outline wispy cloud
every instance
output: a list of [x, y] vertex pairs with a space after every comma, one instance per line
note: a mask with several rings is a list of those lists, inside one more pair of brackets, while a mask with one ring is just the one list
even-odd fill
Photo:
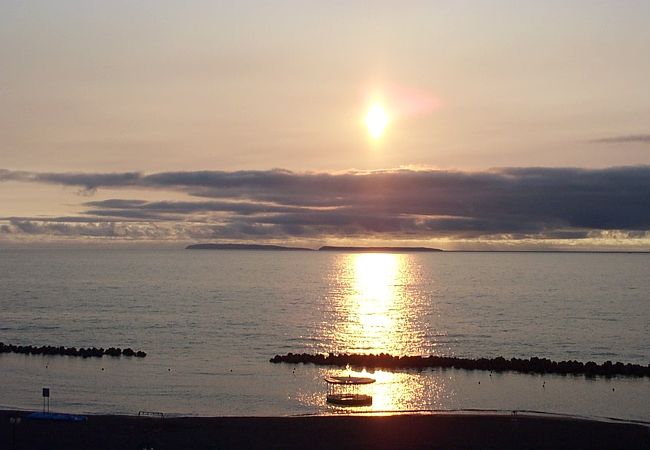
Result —
[[583, 239], [598, 232], [617, 231], [644, 235], [650, 228], [650, 165], [600, 169], [562, 168], [502, 168], [479, 172], [428, 170], [394, 170], [336, 173], [297, 173], [284, 170], [169, 172], [146, 174], [134, 172], [109, 174], [20, 172], [0, 170], [0, 180], [6, 180], [74, 186], [86, 190], [125, 188], [147, 191], [180, 191], [195, 197], [196, 201], [154, 201], [120, 198], [82, 203], [75, 216], [50, 218], [28, 217], [5, 217], [1, 234], [100, 236], [151, 239], [221, 239], [363, 237], [428, 239], [446, 237], [468, 239], [499, 237], [511, 239]]
[[631, 135], [625, 135], [613, 136], [597, 139], [591, 141], [592, 143], [609, 144], [618, 144], [639, 143], [650, 144], [650, 134], [633, 134]]

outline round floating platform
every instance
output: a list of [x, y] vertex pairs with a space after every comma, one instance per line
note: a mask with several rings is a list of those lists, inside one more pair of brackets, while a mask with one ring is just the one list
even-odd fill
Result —
[[372, 406], [372, 396], [363, 394], [345, 393], [334, 393], [327, 395], [327, 402], [333, 404], [341, 406]]
[[375, 379], [367, 377], [340, 376], [328, 376], [324, 378], [328, 384], [341, 385], [362, 385], [374, 383]]

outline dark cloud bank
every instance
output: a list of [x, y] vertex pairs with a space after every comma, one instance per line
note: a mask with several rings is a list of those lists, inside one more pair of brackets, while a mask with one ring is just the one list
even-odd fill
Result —
[[0, 170], [0, 181], [17, 181], [70, 186], [89, 192], [104, 188], [139, 188], [144, 192], [152, 190], [179, 191], [195, 197], [195, 201], [149, 201], [137, 199], [115, 199], [85, 202], [80, 212], [83, 216], [43, 218], [17, 217], [3, 219], [0, 234], [99, 236], [139, 239], [249, 239], [322, 238], [437, 239], [582, 239], [614, 232], [623, 237], [647, 237], [650, 229], [650, 165], [601, 169], [557, 168], [504, 168], [481, 172], [426, 170], [401, 170], [336, 173], [297, 173], [284, 170], [167, 172], [154, 174], [128, 173], [42, 173]]

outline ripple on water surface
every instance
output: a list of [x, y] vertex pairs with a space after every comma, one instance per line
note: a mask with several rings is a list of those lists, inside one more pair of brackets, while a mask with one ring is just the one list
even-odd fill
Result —
[[[526, 357], [650, 363], [649, 328], [650, 255], [600, 254], [508, 254], [489, 253], [393, 254], [297, 253], [160, 250], [4, 250], [0, 265], [1, 342], [18, 344], [141, 348], [150, 355], [142, 361], [106, 358], [96, 360], [0, 355], [5, 386], [3, 404], [39, 408], [41, 386], [52, 387], [52, 405], [73, 411], [132, 412], [145, 409], [192, 414], [293, 414], [334, 411], [324, 403], [324, 368], [272, 365], [267, 360], [279, 352], [366, 352], [416, 355], [433, 354], [475, 358], [485, 356]], [[541, 410], [650, 420], [650, 409], [643, 401], [650, 393], [648, 379], [587, 379], [583, 377], [477, 373], [452, 370], [429, 370], [393, 373], [376, 371], [373, 410], [485, 408]]]

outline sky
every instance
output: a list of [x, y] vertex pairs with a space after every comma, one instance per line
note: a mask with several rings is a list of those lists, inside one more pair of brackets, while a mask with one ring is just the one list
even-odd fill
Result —
[[[80, 245], [95, 243], [267, 242], [315, 246], [327, 244], [426, 245], [450, 249], [601, 249], [650, 250], [650, 47], [650, 3], [645, 1], [470, 1], [388, 2], [29, 1], [0, 2], [0, 246], [58, 243]], [[364, 122], [367, 111], [378, 103], [389, 121], [380, 138], [371, 137]]]

